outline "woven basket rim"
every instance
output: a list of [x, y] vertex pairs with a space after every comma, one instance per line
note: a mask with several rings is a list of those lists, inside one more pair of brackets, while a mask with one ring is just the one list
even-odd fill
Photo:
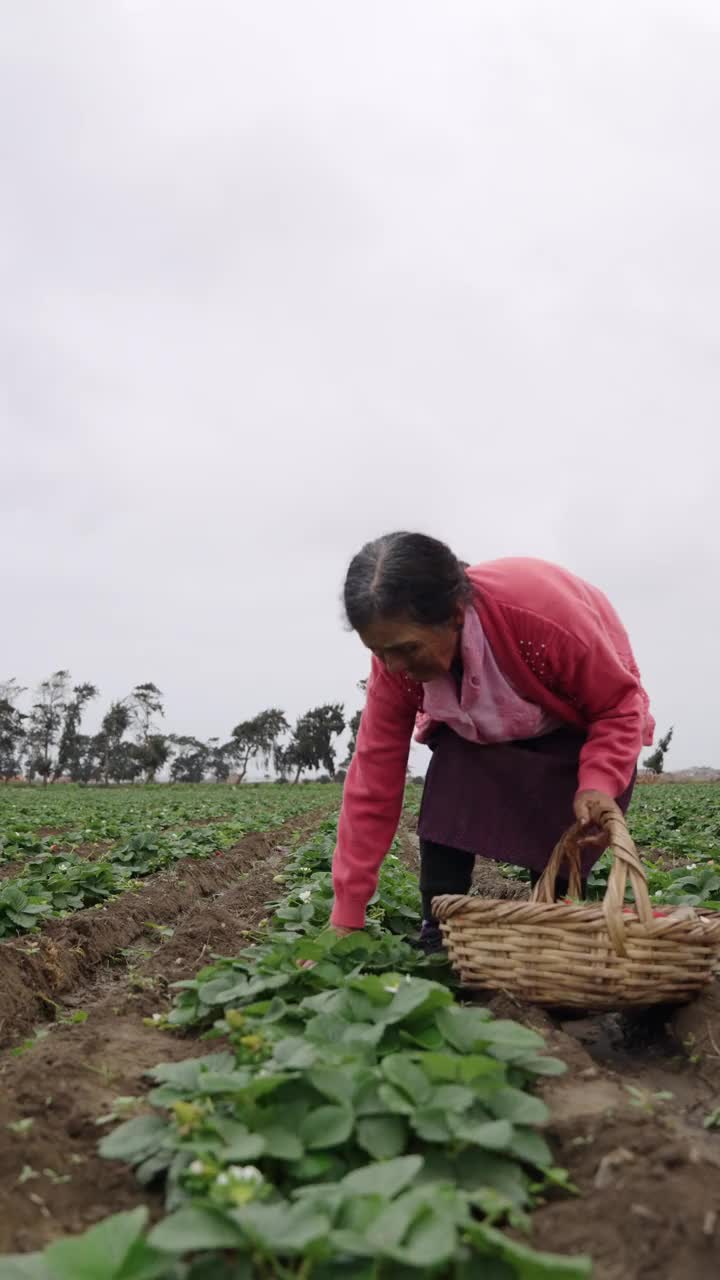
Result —
[[[584, 926], [595, 929], [597, 925], [607, 926], [602, 902], [539, 903], [528, 900], [487, 898], [468, 895], [444, 895], [433, 899], [433, 913], [441, 924], [448, 927], [475, 917], [479, 930], [495, 916], [494, 925], [512, 930], [520, 924], [552, 924], [558, 931], [566, 927], [573, 933]], [[629, 904], [629, 910], [623, 911], [622, 922], [625, 931], [653, 939], [668, 933], [676, 934], [670, 939], [678, 948], [692, 941], [683, 932], [692, 932], [695, 941], [720, 941], [720, 910], [701, 910], [680, 904], [674, 904], [647, 924], [642, 921], [634, 908]]]
[[[529, 899], [491, 898], [479, 895], [459, 895], [440, 895], [433, 900], [433, 911], [441, 920], [450, 906], [461, 903], [480, 912], [490, 908], [506, 908], [514, 912], [526, 909], [534, 915], [560, 912], [564, 915], [575, 912], [585, 914], [593, 912], [604, 918], [603, 900], [586, 900], [548, 903], [534, 902]], [[653, 917], [667, 920], [676, 916], [681, 919], [707, 919], [711, 924], [720, 923], [720, 909], [695, 907], [688, 904], [667, 904], [657, 908], [658, 915]], [[642, 922], [634, 904], [628, 903], [623, 910], [623, 919], [627, 922]], [[435, 902], [438, 906], [435, 912]]]

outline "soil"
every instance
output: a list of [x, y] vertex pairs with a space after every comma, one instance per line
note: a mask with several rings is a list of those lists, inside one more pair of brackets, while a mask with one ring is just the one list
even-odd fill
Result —
[[[64, 921], [50, 922], [40, 934], [19, 943], [0, 943], [3, 979], [0, 989], [0, 1034], [5, 1051], [0, 1054], [0, 1254], [36, 1250], [58, 1235], [80, 1231], [109, 1214], [146, 1202], [155, 1214], [162, 1210], [162, 1195], [139, 1189], [130, 1168], [98, 1157], [99, 1117], [110, 1113], [116, 1097], [140, 1096], [150, 1087], [142, 1074], [155, 1064], [209, 1052], [205, 1042], [158, 1031], [144, 1024], [143, 1018], [169, 1006], [171, 983], [192, 976], [215, 954], [235, 954], [267, 912], [266, 904], [278, 894], [273, 879], [287, 852], [283, 842], [292, 833], [314, 828], [324, 815], [324, 811], [293, 820], [275, 833], [247, 835], [236, 847], [209, 861], [184, 860], [171, 871], [148, 879], [138, 892], [125, 895], [107, 906], [83, 911]], [[87, 1020], [76, 1023], [66, 1021], [81, 1010]]]
[[[98, 1118], [109, 1113], [117, 1096], [141, 1096], [149, 1086], [142, 1073], [157, 1063], [207, 1052], [205, 1041], [166, 1034], [145, 1025], [142, 1018], [168, 1005], [170, 983], [194, 974], [212, 954], [236, 952], [277, 893], [272, 879], [284, 856], [283, 832], [251, 835], [221, 857], [204, 862], [190, 860], [146, 882], [137, 893], [49, 926], [32, 940], [0, 944], [4, 980], [0, 989], [0, 1032], [8, 1048], [0, 1057], [0, 1253], [35, 1250], [60, 1234], [80, 1231], [108, 1214], [146, 1202], [154, 1215], [162, 1211], [161, 1193], [139, 1189], [129, 1168], [97, 1157]], [[530, 1242], [539, 1249], [592, 1255], [594, 1280], [712, 1280], [720, 1274], [720, 1130], [706, 1129], [702, 1123], [720, 1102], [720, 984], [685, 1008], [629, 1017], [603, 1015], [569, 1020], [497, 995], [490, 1003], [495, 1013], [533, 1026], [547, 1037], [549, 1051], [567, 1062], [567, 1074], [547, 1080], [542, 1090], [550, 1110], [549, 1136], [557, 1165], [566, 1169], [579, 1197], [557, 1190], [534, 1214]], [[505, 879], [494, 863], [478, 863], [473, 891], [493, 896], [524, 895], [526, 886]], [[400, 831], [400, 854], [407, 866], [418, 869], [417, 839], [408, 824]], [[11, 1049], [44, 1018], [44, 1036], [18, 1055]], [[62, 1022], [76, 1010], [89, 1015], [83, 1023]], [[304, 820], [308, 829], [320, 820], [317, 814]]]
[[[567, 1170], [579, 1197], [559, 1191], [534, 1213], [530, 1244], [551, 1252], [589, 1254], [593, 1260], [593, 1280], [716, 1280], [720, 1273], [720, 1129], [705, 1129], [703, 1120], [720, 1105], [720, 982], [713, 983], [703, 995], [685, 1007], [624, 1015], [597, 1015], [569, 1020], [499, 995], [489, 1002], [497, 1016], [519, 1020], [546, 1035], [549, 1052], [566, 1061], [567, 1074], [549, 1079], [542, 1090], [551, 1114], [548, 1135], [557, 1165]], [[495, 862], [477, 858], [471, 893], [494, 898], [527, 897], [529, 885], [506, 878]], [[409, 827], [401, 830], [401, 857], [414, 870], [419, 869], [418, 840]]]

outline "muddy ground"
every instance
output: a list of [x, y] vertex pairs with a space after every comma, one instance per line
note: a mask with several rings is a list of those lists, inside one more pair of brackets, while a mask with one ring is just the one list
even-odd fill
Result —
[[[628, 1016], [600, 1015], [567, 1021], [500, 995], [488, 1002], [498, 1016], [515, 1018], [547, 1036], [549, 1050], [568, 1064], [567, 1075], [550, 1080], [542, 1091], [552, 1113], [549, 1137], [558, 1165], [566, 1169], [580, 1196], [555, 1195], [533, 1215], [532, 1245], [549, 1251], [591, 1254], [594, 1280], [717, 1280], [720, 1275], [720, 1129], [706, 1129], [703, 1122], [720, 1104], [720, 982], [715, 982], [702, 997], [683, 1009]], [[526, 897], [528, 885], [504, 877], [496, 864], [478, 858], [471, 892], [498, 898]], [[403, 854], [407, 865], [418, 867], [417, 838], [405, 831]]]
[[[60, 1234], [79, 1231], [108, 1214], [143, 1202], [160, 1212], [162, 1196], [138, 1190], [129, 1169], [97, 1157], [98, 1118], [109, 1113], [116, 1098], [145, 1092], [143, 1072], [154, 1064], [208, 1051], [203, 1041], [178, 1038], [143, 1025], [143, 1018], [166, 1005], [170, 983], [194, 974], [212, 953], [235, 953], [278, 891], [272, 880], [284, 857], [287, 832], [249, 836], [222, 857], [201, 863], [190, 860], [146, 882], [137, 893], [46, 927], [42, 934], [18, 944], [0, 943], [4, 977], [0, 990], [0, 1074], [0, 1252], [31, 1251]], [[568, 1063], [568, 1074], [548, 1082], [543, 1090], [551, 1110], [550, 1139], [559, 1165], [567, 1169], [580, 1195], [553, 1194], [533, 1217], [532, 1244], [552, 1251], [589, 1253], [595, 1261], [594, 1280], [712, 1280], [720, 1274], [720, 1130], [705, 1129], [703, 1121], [720, 1103], [720, 989], [716, 987], [684, 1010], [628, 1020], [609, 1015], [566, 1021], [500, 996], [490, 1003], [498, 1014], [523, 1021], [547, 1034], [550, 1050]], [[475, 891], [492, 896], [525, 893], [524, 886], [505, 880], [493, 864], [480, 863], [476, 872]], [[417, 844], [409, 829], [401, 833], [404, 861], [417, 866]], [[321, 814], [289, 823], [292, 831], [317, 824]], [[88, 1014], [84, 1022], [62, 1022], [75, 1013]]]
[[[284, 859], [291, 834], [316, 827], [325, 814], [299, 816], [277, 832], [248, 835], [236, 847], [208, 861], [184, 860], [169, 871], [149, 878], [139, 890], [102, 907], [79, 912], [67, 920], [50, 922], [38, 936], [0, 945], [0, 1253], [30, 1251], [63, 1233], [80, 1231], [107, 1215], [145, 1202], [160, 1211], [163, 1198], [138, 1189], [129, 1168], [99, 1158], [96, 1144], [106, 1129], [95, 1122], [111, 1112], [115, 1098], [144, 1094], [149, 1086], [142, 1074], [153, 1065], [208, 1052], [206, 1042], [180, 1038], [147, 1027], [142, 1019], [168, 1006], [170, 984], [193, 975], [214, 954], [234, 954], [248, 942], [247, 935], [267, 913], [266, 903], [278, 895], [273, 879]], [[69, 1022], [73, 1015], [87, 1015], [83, 1022]]]

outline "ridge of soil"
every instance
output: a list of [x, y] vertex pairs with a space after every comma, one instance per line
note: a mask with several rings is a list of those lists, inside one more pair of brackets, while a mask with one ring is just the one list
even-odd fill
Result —
[[209, 1052], [207, 1042], [162, 1032], [144, 1024], [143, 1018], [167, 1006], [172, 983], [193, 976], [215, 954], [235, 954], [247, 941], [246, 937], [268, 913], [267, 904], [277, 894], [273, 879], [286, 855], [289, 835], [314, 829], [326, 814], [324, 809], [295, 818], [274, 832], [247, 835], [235, 848], [209, 861], [186, 860], [103, 908], [90, 909], [54, 923], [28, 945], [0, 944], [4, 970], [0, 996], [5, 1044], [49, 1014], [67, 1017], [80, 1010], [88, 1016], [84, 1022], [55, 1024], [46, 1034], [0, 1056], [0, 1254], [37, 1250], [61, 1234], [80, 1232], [103, 1217], [143, 1203], [156, 1215], [162, 1211], [162, 1193], [139, 1187], [129, 1166], [100, 1158], [96, 1145], [107, 1129], [97, 1125], [98, 1118], [111, 1112], [116, 1097], [141, 1096], [150, 1088], [142, 1073], [163, 1061], [175, 1061]]
[[[107, 1128], [96, 1124], [119, 1096], [142, 1096], [149, 1088], [142, 1074], [160, 1061], [174, 1061], [208, 1052], [207, 1041], [160, 1032], [141, 1020], [167, 1004], [172, 982], [194, 975], [213, 953], [234, 954], [267, 912], [267, 902], [277, 896], [273, 878], [286, 853], [282, 841], [292, 832], [312, 829], [323, 817], [323, 811], [294, 820], [273, 833], [249, 835], [220, 858], [199, 862], [191, 858], [147, 881], [138, 892], [47, 926], [40, 935], [0, 947], [5, 966], [0, 1002], [3, 1035], [12, 1040], [43, 1017], [85, 1011], [86, 1022], [57, 1024], [17, 1057], [10, 1050], [0, 1057], [0, 1253], [36, 1250], [61, 1234], [79, 1232], [105, 1216], [144, 1203], [155, 1217], [162, 1211], [162, 1193], [138, 1186], [128, 1166], [99, 1158], [96, 1144]], [[548, 1135], [556, 1163], [566, 1169], [580, 1196], [551, 1192], [532, 1216], [531, 1245], [562, 1254], [585, 1253], [593, 1257], [593, 1280], [716, 1280], [720, 1272], [720, 1130], [704, 1129], [703, 1120], [720, 1102], [720, 984], [714, 983], [692, 1005], [640, 1016], [597, 1015], [569, 1020], [499, 995], [477, 994], [495, 1013], [530, 1025], [546, 1036], [549, 1052], [567, 1062], [567, 1074], [546, 1080], [541, 1089], [550, 1111]], [[505, 879], [496, 864], [478, 861], [473, 890], [488, 896], [521, 896], [527, 886]], [[409, 822], [400, 827], [400, 857], [417, 872], [418, 843]]]
[[0, 985], [0, 1048], [17, 1039], [43, 1017], [51, 1017], [58, 1000], [82, 981], [92, 977], [99, 965], [146, 933], [146, 921], [165, 926], [177, 920], [199, 899], [208, 899], [236, 885], [239, 877], [248, 874], [286, 834], [313, 828], [321, 818], [323, 810], [296, 818], [270, 833], [253, 833], [244, 837], [236, 846], [208, 859], [187, 858], [146, 879], [138, 889], [124, 894], [104, 905], [87, 908], [60, 920], [46, 920], [40, 932], [0, 943], [2, 978]]
[[691, 1060], [684, 1054], [678, 1030], [686, 1019], [696, 1020], [712, 1014], [718, 1027], [718, 987], [716, 983], [690, 1007], [667, 1013], [667, 1021], [649, 1019], [648, 1037], [643, 1046], [641, 1033], [648, 1019], [593, 1017], [549, 1031], [549, 1050], [568, 1063], [568, 1073], [547, 1083], [543, 1091], [552, 1116], [548, 1135], [558, 1164], [567, 1170], [583, 1199], [553, 1198], [533, 1215], [531, 1243], [536, 1247], [591, 1255], [595, 1280], [716, 1280], [720, 1272], [720, 1136], [703, 1128], [703, 1118], [717, 1105], [720, 1058], [709, 1071], [709, 1062]]

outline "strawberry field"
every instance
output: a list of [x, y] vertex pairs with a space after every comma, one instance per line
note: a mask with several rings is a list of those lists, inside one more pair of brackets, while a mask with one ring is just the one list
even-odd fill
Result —
[[[4, 978], [0, 993], [3, 1087], [0, 1103], [0, 1280], [271, 1280], [372, 1280], [419, 1275], [517, 1280], [715, 1277], [720, 1263], [720, 1004], [713, 989], [687, 1010], [631, 1020], [610, 1016], [564, 1021], [498, 997], [479, 1003], [458, 990], [442, 957], [426, 957], [412, 945], [417, 923], [417, 848], [413, 818], [420, 793], [410, 787], [403, 822], [363, 932], [339, 939], [325, 930], [331, 899], [330, 866], [340, 788], [307, 786], [0, 789], [0, 930]], [[720, 902], [720, 787], [639, 787], [630, 821], [659, 901]], [[477, 868], [476, 892], [520, 896], [528, 889], [512, 870], [485, 862]], [[600, 864], [591, 891], [600, 895], [606, 870]]]

